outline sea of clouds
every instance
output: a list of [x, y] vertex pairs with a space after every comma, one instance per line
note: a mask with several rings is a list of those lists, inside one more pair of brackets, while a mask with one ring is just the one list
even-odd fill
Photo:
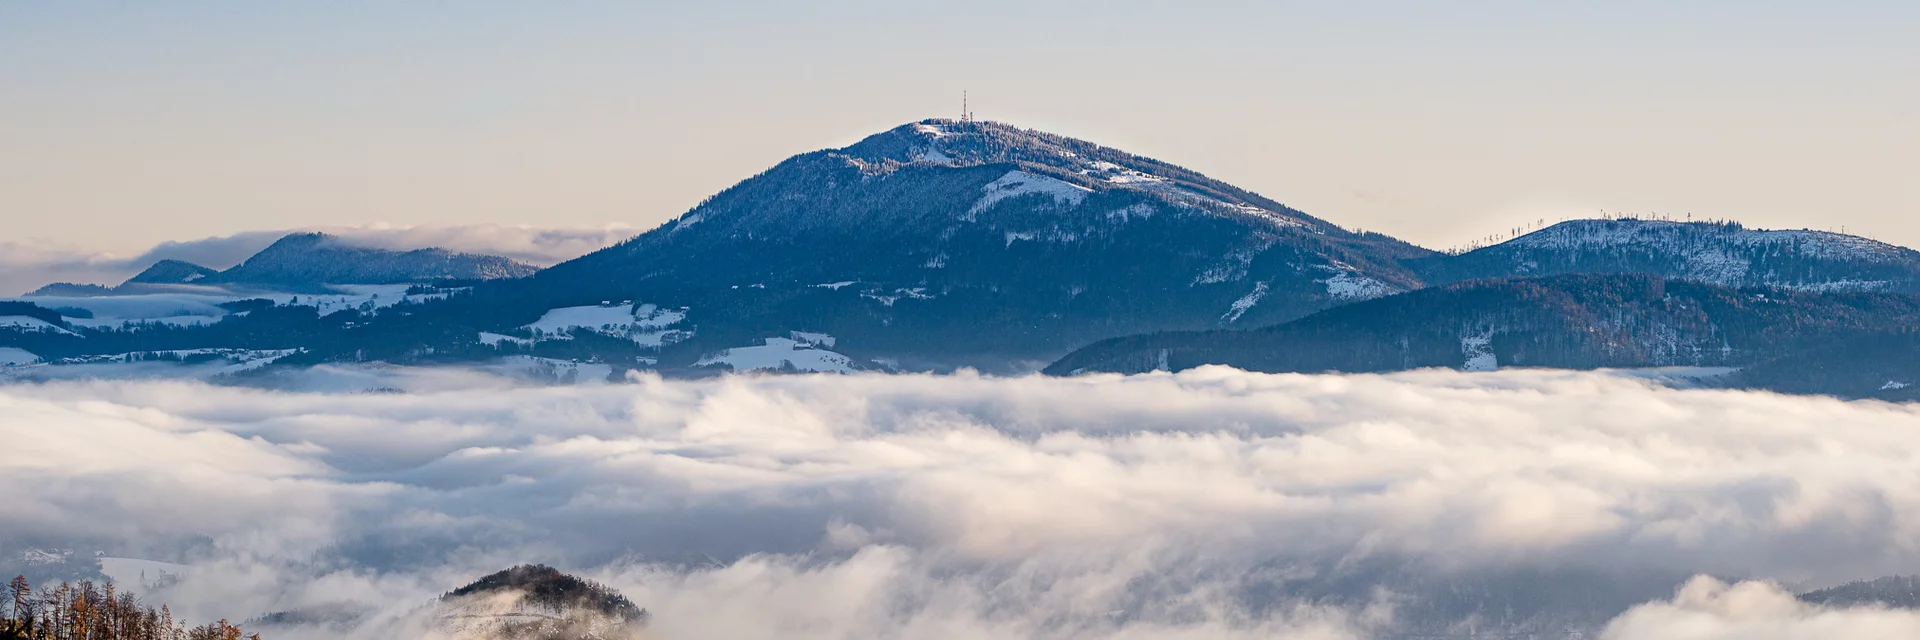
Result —
[[[147, 592], [193, 620], [244, 619], [275, 611], [348, 611], [352, 637], [376, 636], [444, 591], [514, 563], [543, 562], [613, 585], [653, 613], [650, 638], [1396, 638], [1520, 629], [1546, 638], [1920, 638], [1920, 614], [1902, 609], [1821, 607], [1796, 601], [1792, 592], [1884, 575], [1920, 573], [1920, 407], [1738, 391], [1670, 389], [1622, 372], [1420, 371], [1386, 375], [1274, 375], [1206, 368], [1178, 374], [1068, 378], [907, 375], [734, 376], [686, 382], [639, 375], [626, 384], [533, 387], [469, 370], [383, 370], [380, 393], [339, 391], [323, 369], [288, 391], [174, 381], [68, 381], [0, 386], [0, 546], [65, 548], [190, 565], [179, 581]], [[281, 630], [273, 638], [340, 637], [335, 629]]]

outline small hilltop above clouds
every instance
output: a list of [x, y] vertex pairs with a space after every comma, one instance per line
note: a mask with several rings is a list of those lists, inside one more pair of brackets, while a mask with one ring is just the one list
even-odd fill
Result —
[[319, 633], [340, 637], [427, 638], [438, 640], [631, 640], [641, 637], [651, 614], [613, 588], [542, 565], [520, 565], [476, 579], [403, 616], [379, 615], [350, 606], [336, 605], [270, 613], [248, 621], [246, 627], [260, 629], [270, 637], [313, 637]]

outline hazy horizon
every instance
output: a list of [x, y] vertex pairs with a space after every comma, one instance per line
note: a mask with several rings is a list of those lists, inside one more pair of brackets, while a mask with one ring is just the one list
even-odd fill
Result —
[[13, 243], [126, 256], [163, 242], [317, 226], [513, 226], [650, 229], [709, 195], [797, 153], [838, 146], [917, 119], [958, 116], [963, 90], [981, 118], [1072, 136], [1195, 169], [1346, 227], [1378, 231], [1436, 250], [1536, 220], [1620, 212], [1735, 219], [1757, 227], [1843, 230], [1913, 247], [1920, 244], [1920, 189], [1911, 172], [1920, 89], [1898, 79], [1920, 73], [1920, 49], [1899, 27], [1920, 20], [1920, 8], [1896, 2], [1861, 2], [1813, 7], [1745, 3], [1549, 8], [1510, 3], [1443, 9], [1396, 2], [1357, 7], [1175, 6], [1122, 2], [1039, 6], [984, 3], [964, 12], [864, 2], [794, 7], [767, 2], [688, 6], [489, 5], [463, 12], [362, 3], [301, 7], [69, 4], [0, 6], [0, 78], [12, 99], [0, 101], [0, 201]]

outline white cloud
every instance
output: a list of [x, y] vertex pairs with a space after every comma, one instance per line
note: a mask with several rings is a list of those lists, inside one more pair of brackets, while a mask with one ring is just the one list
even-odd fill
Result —
[[[736, 377], [581, 387], [519, 387], [473, 372], [414, 370], [323, 376], [322, 391], [267, 391], [179, 382], [61, 382], [0, 387], [0, 441], [0, 482], [25, 498], [0, 504], [0, 543], [63, 544], [202, 567], [166, 595], [196, 615], [233, 617], [339, 601], [408, 608], [460, 582], [517, 562], [544, 561], [604, 579], [654, 611], [663, 637], [1363, 637], [1375, 630], [1493, 624], [1600, 626], [1632, 605], [1663, 598], [1695, 572], [1820, 585], [1920, 569], [1920, 407], [1728, 391], [1663, 389], [1630, 374], [1527, 371], [1333, 376], [1256, 374], [1206, 367], [1179, 374], [1071, 378], [887, 375]], [[1444, 594], [1468, 592], [1507, 602], [1517, 620], [1493, 620]], [[1685, 598], [1634, 610], [1641, 618], [1698, 608]], [[407, 393], [353, 394], [345, 382]]]
[[1635, 607], [1610, 623], [1601, 636], [1603, 640], [1826, 640], [1838, 638], [1885, 639], [1920, 637], [1920, 611], [1874, 607], [1832, 608], [1803, 603], [1776, 584], [1760, 581], [1747, 581], [1730, 584], [1702, 575], [1686, 583], [1671, 601], [1654, 602]]

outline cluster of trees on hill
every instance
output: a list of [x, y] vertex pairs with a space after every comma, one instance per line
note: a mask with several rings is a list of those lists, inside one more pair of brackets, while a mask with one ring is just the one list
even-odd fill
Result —
[[0, 640], [260, 640], [259, 634], [248, 634], [225, 620], [193, 628], [175, 619], [166, 605], [157, 608], [143, 604], [130, 592], [118, 592], [111, 580], [99, 586], [90, 581], [33, 589], [24, 576], [16, 576], [9, 584], [5, 601], [0, 603]]

